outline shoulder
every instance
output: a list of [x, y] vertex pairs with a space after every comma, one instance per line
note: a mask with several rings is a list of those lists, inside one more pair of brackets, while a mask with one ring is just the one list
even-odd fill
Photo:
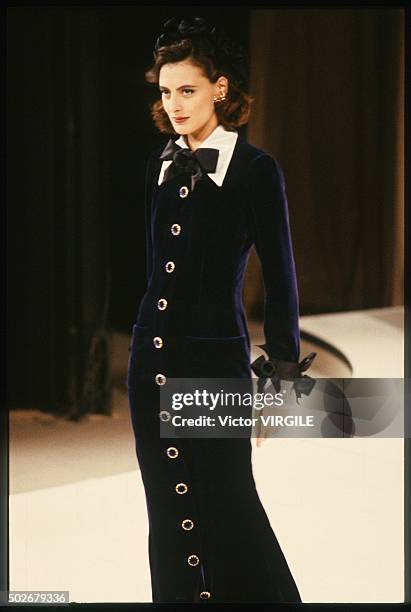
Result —
[[264, 201], [268, 198], [272, 198], [272, 196], [281, 197], [285, 194], [285, 181], [283, 171], [278, 161], [268, 153], [253, 146], [254, 151], [252, 156], [249, 160], [244, 174], [245, 190], [251, 200]]
[[156, 164], [161, 165], [162, 161], [160, 160], [160, 156], [165, 147], [171, 138], [174, 140], [178, 137], [164, 134], [157, 135], [154, 137], [152, 145], [146, 153], [145, 157], [145, 161], [148, 166], [155, 166]]
[[156, 164], [156, 163], [160, 165], [162, 163], [160, 159], [160, 156], [164, 148], [166, 143], [162, 143], [164, 144], [158, 145], [156, 146], [151, 149], [146, 156], [146, 162], [147, 166], [152, 166]]
[[243, 158], [245, 162], [245, 178], [247, 183], [259, 181], [266, 179], [274, 180], [283, 183], [284, 181], [284, 174], [280, 164], [277, 159], [272, 156], [266, 151], [258, 147], [251, 144], [244, 139], [243, 138], [240, 144], [243, 152]]
[[153, 147], [149, 153], [148, 157], [148, 161], [151, 162], [159, 161], [160, 156], [168, 141], [168, 139], [165, 140], [159, 144], [158, 143]]
[[157, 142], [145, 156], [146, 178], [147, 183], [151, 184], [157, 179], [161, 168], [162, 162], [160, 156], [166, 145], [168, 141], [166, 138], [163, 142]]

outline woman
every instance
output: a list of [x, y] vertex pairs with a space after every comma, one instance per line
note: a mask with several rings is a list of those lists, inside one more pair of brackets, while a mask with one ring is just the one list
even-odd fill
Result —
[[250, 347], [246, 318], [241, 298], [243, 277], [250, 249], [254, 243], [262, 263], [266, 294], [265, 321], [266, 351], [277, 367], [277, 375], [300, 375], [299, 353], [298, 300], [283, 175], [277, 162], [265, 152], [245, 142], [236, 129], [248, 121], [251, 99], [244, 91], [246, 65], [242, 51], [201, 18], [167, 21], [154, 49], [154, 66], [145, 74], [148, 82], [158, 83], [162, 98], [152, 106], [152, 117], [160, 131], [174, 136], [148, 159], [146, 179], [147, 292], [140, 303], [133, 331], [127, 381], [136, 449], [146, 496], [149, 525], [149, 554], [153, 602], [301, 602], [298, 589], [257, 494], [251, 464], [250, 438], [212, 439], [165, 439], [159, 434], [159, 409], [160, 387], [167, 384], [167, 378], [226, 377], [251, 380]]

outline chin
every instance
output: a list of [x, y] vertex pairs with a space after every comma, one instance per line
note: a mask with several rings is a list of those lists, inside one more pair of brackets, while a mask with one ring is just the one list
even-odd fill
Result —
[[191, 132], [190, 128], [184, 125], [173, 124], [173, 127], [176, 133], [180, 135], [186, 135], [190, 133]]

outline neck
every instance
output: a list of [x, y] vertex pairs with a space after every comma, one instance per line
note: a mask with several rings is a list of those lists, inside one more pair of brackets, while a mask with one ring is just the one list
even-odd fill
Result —
[[203, 143], [214, 130], [218, 124], [217, 117], [213, 117], [211, 121], [197, 131], [186, 135], [185, 138], [186, 142], [191, 150], [194, 151]]

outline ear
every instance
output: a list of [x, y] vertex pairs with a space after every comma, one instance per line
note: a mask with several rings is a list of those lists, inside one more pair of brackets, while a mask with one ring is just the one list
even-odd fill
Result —
[[225, 94], [227, 95], [229, 85], [228, 80], [225, 76], [221, 75], [217, 80], [216, 85], [217, 89], [217, 93], [219, 93], [222, 87], [223, 90], [224, 89]]

